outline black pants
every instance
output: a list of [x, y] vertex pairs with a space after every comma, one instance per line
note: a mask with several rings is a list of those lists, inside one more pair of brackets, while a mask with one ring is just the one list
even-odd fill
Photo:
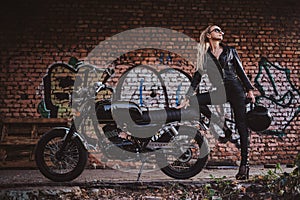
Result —
[[[207, 105], [215, 105], [224, 103], [229, 102], [234, 114], [234, 118], [238, 132], [240, 136], [241, 148], [241, 164], [244, 165], [248, 162], [248, 157], [249, 133], [246, 121], [246, 98], [245, 93], [241, 84], [239, 80], [235, 80], [231, 81], [225, 82], [225, 91], [220, 93], [218, 89], [210, 93], [200, 93], [196, 95], [200, 110], [205, 116], [211, 119], [212, 114]], [[226, 97], [223, 96], [226, 95]]]

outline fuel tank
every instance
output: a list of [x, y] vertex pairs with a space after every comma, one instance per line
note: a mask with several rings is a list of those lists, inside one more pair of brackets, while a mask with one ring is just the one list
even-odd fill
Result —
[[109, 100], [101, 100], [96, 103], [96, 108], [95, 106], [96, 111], [97, 119], [99, 123], [103, 123], [112, 122], [114, 121], [112, 116], [111, 105], [111, 101]]

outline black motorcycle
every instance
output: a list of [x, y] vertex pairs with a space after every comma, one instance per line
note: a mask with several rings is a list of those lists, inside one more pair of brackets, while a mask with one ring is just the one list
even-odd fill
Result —
[[[100, 151], [108, 159], [127, 161], [135, 161], [143, 163], [141, 164], [138, 175], [138, 181], [142, 172], [144, 164], [148, 162], [155, 163], [161, 170], [165, 174], [176, 179], [187, 179], [196, 175], [204, 168], [207, 162], [208, 158], [209, 149], [207, 140], [201, 134], [201, 130], [207, 130], [206, 124], [202, 122], [198, 111], [189, 107], [187, 109], [167, 108], [154, 110], [142, 108], [133, 102], [110, 99], [97, 100], [97, 93], [104, 91], [112, 91], [112, 88], [106, 85], [107, 80], [113, 75], [114, 70], [108, 68], [104, 70], [95, 67], [91, 65], [84, 65], [79, 68], [83, 69], [77, 85], [75, 84], [72, 96], [72, 107], [74, 116], [70, 127], [57, 127], [44, 134], [39, 141], [36, 148], [35, 157], [37, 167], [44, 176], [54, 181], [70, 181], [78, 177], [83, 171], [87, 163], [89, 152], [95, 152]], [[85, 126], [88, 118], [92, 125], [92, 130], [95, 134], [97, 139], [91, 138], [87, 133], [89, 130]], [[89, 81], [84, 80], [87, 76], [92, 77]], [[99, 82], [98, 74], [102, 75]], [[92, 79], [95, 84], [90, 84]]]

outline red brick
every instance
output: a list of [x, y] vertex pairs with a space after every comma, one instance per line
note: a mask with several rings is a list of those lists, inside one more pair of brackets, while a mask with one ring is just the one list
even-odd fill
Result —
[[[82, 58], [86, 57], [90, 51], [105, 39], [123, 31], [138, 27], [155, 26], [173, 29], [188, 35], [198, 42], [201, 30], [207, 25], [207, 18], [218, 23], [221, 16], [217, 13], [222, 12], [222, 27], [225, 32], [225, 42], [237, 48], [244, 65], [246, 72], [253, 75], [258, 72], [258, 63], [262, 55], [274, 62], [278, 62], [284, 67], [288, 67], [293, 70], [291, 76], [294, 83], [299, 88], [300, 84], [298, 75], [300, 70], [298, 25], [291, 19], [300, 17], [299, 7], [286, 4], [279, 5], [270, 0], [262, 1], [257, 0], [245, 2], [242, 6], [238, 0], [234, 0], [224, 9], [218, 6], [216, 2], [212, 1], [193, 3], [188, 2], [182, 3], [173, 1], [169, 4], [156, 4], [145, 0], [138, 4], [133, 1], [125, 4], [114, 5], [97, 3], [96, 0], [92, 0], [80, 7], [82, 11], [75, 14], [78, 20], [70, 21], [70, 13], [74, 14], [72, 8], [62, 1], [54, 6], [49, 3], [45, 6], [50, 14], [46, 19], [42, 12], [36, 13], [32, 22], [28, 20], [32, 18], [23, 18], [26, 28], [16, 32], [5, 28], [0, 34], [0, 38], [9, 38], [0, 42], [1, 47], [0, 89], [5, 100], [0, 108], [2, 117], [39, 117], [35, 109], [39, 100], [35, 93], [48, 67], [55, 62], [68, 62], [70, 56], [76, 56]], [[262, 153], [270, 151], [274, 154], [279, 155], [287, 154], [292, 156], [287, 158], [291, 163], [295, 151], [299, 151], [299, 138], [300, 122], [298, 118], [287, 130], [293, 135], [281, 142], [271, 136], [260, 136], [252, 137], [251, 142], [255, 163], [264, 162], [284, 162], [281, 158], [266, 159]], [[150, 50], [145, 51], [145, 55], [135, 57], [134, 53], [130, 54], [128, 60], [118, 60], [123, 66], [119, 68], [111, 83], [116, 84], [121, 74], [125, 72], [132, 64], [150, 64], [158, 65], [158, 55]], [[213, 156], [216, 160], [225, 155], [232, 159], [228, 152], [240, 151], [228, 144], [217, 146]], [[172, 54], [174, 68], [179, 68], [191, 75], [196, 67], [187, 64], [176, 66], [181, 59]], [[280, 13], [274, 11], [271, 17], [267, 18], [264, 12], [257, 12], [267, 7], [271, 11], [280, 9]], [[165, 44], [175, 49], [180, 49], [176, 45], [182, 38], [171, 38], [171, 43]], [[279, 125], [283, 125], [287, 117], [283, 115], [275, 120], [280, 121]], [[29, 99], [20, 101], [20, 94], [28, 94]], [[231, 10], [247, 10], [238, 14], [232, 14]], [[120, 11], [129, 9], [133, 10], [130, 15]], [[124, 46], [131, 45], [129, 41], [120, 41]], [[16, 22], [13, 18], [7, 22]], [[16, 41], [17, 35], [22, 36]], [[284, 19], [280, 16], [288, 16]], [[247, 23], [243, 19], [249, 19]], [[191, 57], [187, 53], [185, 57]], [[290, 147], [283, 151], [284, 147]], [[32, 32], [27, 30], [37, 30]], [[61, 12], [62, 8], [66, 9]]]

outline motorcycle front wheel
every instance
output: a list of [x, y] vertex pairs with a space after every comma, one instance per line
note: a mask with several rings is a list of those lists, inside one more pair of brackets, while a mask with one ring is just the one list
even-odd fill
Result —
[[170, 142], [172, 148], [168, 150], [162, 150], [160, 153], [156, 154], [157, 158], [158, 165], [161, 166], [161, 171], [168, 176], [177, 179], [187, 179], [192, 177], [200, 173], [207, 163], [209, 150], [209, 146], [207, 140], [202, 136], [198, 130], [192, 127], [183, 126], [178, 129], [179, 134]]
[[35, 156], [36, 165], [42, 174], [49, 179], [56, 182], [61, 182], [74, 180], [76, 178], [81, 174], [84, 169], [87, 162], [88, 154], [82, 143], [79, 138], [76, 137], [69, 142], [62, 153], [59, 156], [58, 153], [63, 142], [63, 139], [66, 133], [66, 129], [53, 129], [42, 136], [38, 143], [36, 147]]

